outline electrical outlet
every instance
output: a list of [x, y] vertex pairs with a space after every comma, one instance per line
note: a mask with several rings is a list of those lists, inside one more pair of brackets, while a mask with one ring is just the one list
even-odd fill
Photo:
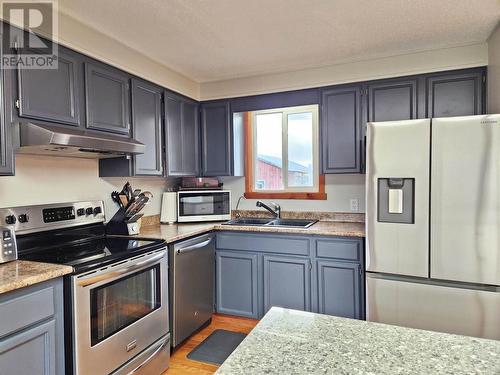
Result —
[[350, 202], [350, 211], [355, 211], [355, 212], [359, 211], [359, 199], [351, 199]]

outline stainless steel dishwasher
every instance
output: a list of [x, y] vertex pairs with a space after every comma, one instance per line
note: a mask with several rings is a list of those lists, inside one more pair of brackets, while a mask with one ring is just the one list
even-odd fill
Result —
[[172, 338], [172, 346], [175, 347], [204, 325], [211, 320], [214, 307], [214, 287], [215, 259], [214, 238], [213, 234], [207, 234], [171, 245], [169, 250], [170, 262], [169, 282], [171, 286], [170, 301], [170, 323]]

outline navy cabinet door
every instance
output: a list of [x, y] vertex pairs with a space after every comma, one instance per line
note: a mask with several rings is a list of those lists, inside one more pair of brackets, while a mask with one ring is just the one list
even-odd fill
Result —
[[299, 258], [284, 256], [270, 256], [264, 255], [263, 258], [264, 268], [263, 266], [264, 276], [263, 280], [264, 290], [263, 294], [264, 300], [264, 315], [272, 306], [276, 306], [306, 311], [311, 311], [310, 294], [311, 286], [310, 282], [311, 268], [311, 264], [309, 258]]
[[[83, 63], [77, 54], [59, 46], [58, 55], [58, 65], [57, 69], [17, 69], [18, 85], [18, 94], [16, 106], [19, 112], [19, 117], [34, 119], [76, 126], [80, 126], [80, 105], [82, 98], [82, 67]], [[33, 50], [33, 54], [36, 54], [36, 50]]]
[[85, 65], [85, 84], [86, 116], [87, 128], [91, 129], [128, 135], [130, 134], [130, 93], [129, 76], [125, 73], [103, 64], [86, 62]]
[[229, 101], [219, 101], [215, 102], [201, 103], [201, 123], [202, 145], [202, 174], [205, 176], [230, 176], [232, 173], [232, 159], [231, 142], [232, 138], [231, 129], [230, 108]]
[[458, 116], [477, 115], [485, 113], [484, 90], [485, 71], [482, 69], [458, 73], [454, 72], [431, 75], [426, 78], [427, 94], [427, 117], [443, 117]]
[[325, 260], [317, 260], [317, 284], [319, 308], [318, 312], [324, 314], [360, 319], [362, 318], [361, 308], [362, 304], [361, 298], [361, 278], [360, 265], [356, 263], [340, 262]]
[[368, 121], [373, 122], [402, 120], [417, 119], [417, 79], [397, 79], [377, 82], [368, 85], [368, 98], [367, 103], [368, 117]]
[[258, 318], [258, 273], [258, 255], [253, 253], [237, 253], [228, 251], [216, 250], [216, 298], [217, 312], [227, 314], [253, 318]]
[[322, 167], [323, 173], [351, 173], [360, 172], [360, 149], [361, 139], [360, 134], [361, 112], [361, 87], [357, 85], [325, 90], [321, 92], [321, 136], [322, 158]]
[[199, 152], [200, 148], [199, 133], [199, 104], [193, 101], [169, 92], [165, 92], [165, 135], [167, 176], [195, 176], [199, 175]]
[[[10, 118], [7, 113], [5, 106], [5, 101], [8, 95], [12, 95], [9, 89], [6, 94], [4, 91], [6, 86], [5, 83], [6, 78], [4, 69], [0, 69], [0, 74], [0, 175], [14, 175], [14, 153], [12, 143], [12, 128], [9, 121], [6, 120]], [[3, 38], [2, 34], [0, 32], [0, 58], [3, 58], [3, 46], [2, 42]]]
[[42, 324], [34, 326], [10, 337], [0, 342], [0, 367], [5, 374], [23, 374], [56, 375], [56, 350], [55, 327], [55, 320], [51, 320]]
[[162, 141], [162, 136], [161, 129], [162, 125], [161, 114], [161, 101], [162, 89], [159, 87], [146, 82], [134, 79], [132, 82], [132, 116], [133, 138], [146, 145], [146, 149], [144, 154], [134, 156], [134, 175], [163, 175]]

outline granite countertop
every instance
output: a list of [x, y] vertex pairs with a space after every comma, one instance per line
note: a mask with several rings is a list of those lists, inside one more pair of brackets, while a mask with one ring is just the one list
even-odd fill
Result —
[[259, 373], [278, 374], [415, 374], [500, 374], [500, 341], [475, 338], [414, 329], [273, 307], [222, 365], [215, 374], [254, 374]]
[[0, 265], [0, 294], [15, 290], [68, 274], [72, 272], [73, 268], [69, 266], [45, 263], [29, 261], [18, 260], [6, 263]]
[[188, 223], [180, 223], [168, 225], [164, 224], [149, 225], [141, 228], [140, 235], [144, 237], [161, 238], [170, 243], [186, 238], [213, 230], [230, 231], [239, 231], [269, 233], [285, 233], [311, 235], [340, 236], [361, 237], [365, 237], [365, 227], [364, 223], [354, 222], [319, 221], [307, 229], [299, 228], [284, 228], [257, 226], [246, 226], [222, 225], [222, 223], [198, 223], [194, 224]]

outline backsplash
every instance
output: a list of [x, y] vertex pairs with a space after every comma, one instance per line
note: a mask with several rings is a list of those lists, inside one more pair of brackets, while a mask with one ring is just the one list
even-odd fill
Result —
[[[338, 174], [334, 175], [325, 175], [325, 188], [327, 195], [327, 200], [275, 200], [281, 207], [285, 211], [312, 211], [335, 212], [352, 212], [365, 213], [365, 175], [357, 174]], [[235, 209], [239, 197], [244, 194], [245, 186], [245, 179], [241, 177], [226, 177], [221, 179], [224, 183], [224, 189], [230, 190], [232, 194], [232, 208]], [[257, 199], [250, 199], [246, 200], [242, 199], [240, 203], [239, 209], [248, 210], [256, 209], [255, 204]], [[359, 206], [357, 211], [350, 211], [350, 199], [359, 199]]]
[[0, 177], [0, 207], [86, 200], [104, 200], [105, 213], [108, 220], [112, 217], [118, 208], [116, 204], [111, 199], [110, 195], [113, 190], [120, 191], [126, 181], [130, 181], [134, 189], [149, 190], [153, 195], [151, 202], [144, 210], [145, 215], [159, 215], [161, 207], [161, 195], [165, 189], [175, 183], [175, 179], [164, 179], [155, 177], [147, 178], [99, 178], [98, 173], [98, 159], [85, 159], [23, 155], [16, 155], [16, 175]]

